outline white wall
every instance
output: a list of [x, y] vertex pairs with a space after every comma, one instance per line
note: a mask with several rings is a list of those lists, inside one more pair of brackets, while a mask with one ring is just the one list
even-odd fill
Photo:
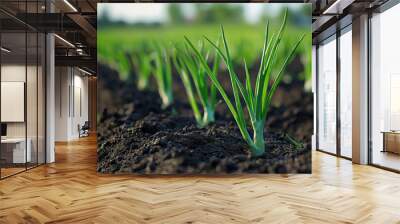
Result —
[[69, 67], [56, 67], [55, 70], [55, 141], [67, 141], [68, 139], [69, 126], [68, 122], [69, 118], [69, 98], [68, 94], [69, 90], [70, 80]]
[[[7, 137], [12, 138], [25, 138], [26, 135], [29, 140], [31, 151], [32, 161], [35, 162], [38, 157], [40, 163], [44, 163], [44, 156], [45, 144], [44, 135], [45, 133], [44, 128], [45, 124], [44, 115], [44, 86], [43, 79], [44, 75], [42, 71], [41, 67], [15, 63], [3, 64], [1, 67], [1, 82], [24, 82], [26, 86], [26, 107], [24, 102], [24, 105], [21, 109], [21, 113], [26, 113], [26, 120], [19, 122], [5, 122], [7, 125]], [[13, 113], [13, 111], [6, 111], [8, 110], [12, 110], [12, 108], [2, 107], [1, 110], [8, 113]], [[24, 94], [24, 90], [22, 90], [21, 94]], [[8, 96], [1, 96], [4, 97]]]
[[[1, 66], [1, 81], [11, 81], [26, 82], [25, 78], [26, 72], [26, 68], [29, 74], [31, 73], [33, 69], [37, 68], [32, 66], [25, 67], [25, 63], [24, 65], [12, 64], [6, 64]], [[7, 133], [8, 137], [25, 137], [25, 122], [13, 122], [9, 123], [8, 121], [7, 126]], [[27, 92], [28, 97], [32, 96], [36, 96], [36, 92], [32, 93]], [[34, 120], [30, 117], [30, 114], [28, 114], [28, 121]], [[7, 108], [2, 108], [3, 111]]]
[[[23, 65], [14, 64], [14, 65], [10, 64], [8, 65], [2, 65], [1, 68], [1, 81], [18, 81], [25, 82], [25, 75], [26, 73], [25, 68], [26, 70], [25, 64]], [[25, 123], [23, 122], [14, 122], [10, 123], [7, 123], [7, 137], [25, 137]], [[2, 108], [0, 109], [4, 110], [7, 108]]]
[[74, 81], [73, 83], [74, 89], [72, 98], [74, 99], [72, 111], [71, 130], [71, 135], [75, 138], [77, 138], [79, 134], [78, 131], [78, 124], [82, 126], [86, 120], [87, 122], [88, 120], [88, 79], [85, 75], [85, 77], [81, 76], [83, 74], [79, 72], [79, 75], [75, 75], [77, 70], [75, 70]]
[[10, 64], [6, 64], [1, 66], [1, 77], [2, 81], [20, 81], [25, 82], [25, 75], [26, 73], [25, 68], [26, 70], [25, 64], [23, 65], [13, 64], [15, 65]]
[[[78, 69], [70, 67], [56, 67], [56, 75], [55, 108], [55, 129], [56, 127], [55, 138], [56, 141], [67, 141], [79, 138], [78, 125], [83, 125], [85, 121], [88, 121], [88, 78], [81, 72]], [[81, 113], [79, 107], [81, 105]]]

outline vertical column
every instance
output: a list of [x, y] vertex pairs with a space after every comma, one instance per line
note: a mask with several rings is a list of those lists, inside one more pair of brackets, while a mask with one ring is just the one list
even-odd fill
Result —
[[354, 19], [352, 27], [353, 31], [352, 40], [352, 71], [353, 75], [352, 80], [352, 93], [353, 97], [352, 102], [352, 159], [354, 163], [363, 164], [368, 164], [368, 88], [368, 15], [364, 14]]
[[[46, 163], [51, 163], [55, 161], [55, 147], [54, 143], [55, 129], [55, 42], [53, 33], [47, 33], [46, 36]], [[46, 12], [54, 12], [54, 7], [51, 3], [51, 1], [46, 1]]]

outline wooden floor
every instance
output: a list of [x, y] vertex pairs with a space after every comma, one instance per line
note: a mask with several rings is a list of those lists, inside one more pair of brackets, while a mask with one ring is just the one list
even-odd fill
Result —
[[26, 170], [24, 166], [24, 168], [10, 168], [6, 167], [8, 168], [1, 168], [1, 176], [2, 178], [5, 177], [21, 172], [25, 171]]
[[375, 150], [373, 153], [373, 160], [374, 164], [380, 165], [386, 167], [397, 170], [400, 170], [400, 154], [397, 154], [389, 152], [382, 152], [379, 150]]
[[284, 176], [276, 175], [247, 175], [230, 177], [150, 177], [101, 175], [96, 173], [96, 147], [94, 138], [87, 138], [81, 141], [57, 145], [57, 163], [37, 168], [0, 181], [0, 223], [169, 223], [173, 224], [180, 223], [338, 223], [400, 223], [400, 175], [368, 166], [353, 165], [348, 161], [318, 152], [313, 153], [313, 174]]

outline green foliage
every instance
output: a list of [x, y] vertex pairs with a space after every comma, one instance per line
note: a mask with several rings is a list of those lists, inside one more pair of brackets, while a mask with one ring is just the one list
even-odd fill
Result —
[[[312, 49], [311, 51], [309, 45], [302, 45], [299, 49], [299, 54], [301, 58], [300, 58], [304, 66], [303, 73], [302, 71], [301, 77], [305, 80], [305, 84], [304, 88], [308, 91], [311, 91], [312, 87], [312, 66], [311, 68], [312, 60]], [[311, 40], [308, 41], [311, 42]]]
[[130, 74], [131, 70], [131, 66], [129, 56], [121, 47], [117, 47], [114, 49], [110, 46], [106, 46], [99, 48], [99, 52], [98, 57], [101, 62], [106, 64], [118, 72], [120, 80], [127, 80]]
[[157, 82], [158, 87], [158, 91], [162, 101], [162, 108], [166, 108], [171, 105], [173, 101], [172, 82], [172, 75], [170, 58], [166, 48], [164, 48], [158, 44], [156, 42], [154, 45], [155, 49], [155, 53], [154, 58], [155, 63], [154, 76]]
[[253, 66], [255, 62], [258, 58], [258, 53], [255, 47], [253, 43], [245, 39], [240, 39], [234, 46], [235, 46], [232, 53], [232, 59], [235, 65], [240, 65], [242, 64], [244, 58], [246, 61], [248, 66], [251, 67]]
[[183, 11], [180, 4], [169, 3], [168, 8], [169, 22], [172, 23], [177, 24], [185, 22], [185, 20], [184, 16]]
[[197, 3], [195, 9], [196, 18], [195, 19], [197, 23], [219, 23], [223, 22], [238, 23], [242, 23], [244, 20], [244, 11], [242, 6], [238, 4], [239, 5], [230, 4], [232, 5], [226, 4], [219, 4], [211, 3], [213, 4], [201, 3]]
[[109, 8], [105, 7], [103, 11], [100, 15], [98, 19], [98, 23], [99, 27], [103, 27], [112, 25], [113, 21], [111, 19]]
[[136, 78], [136, 84], [139, 90], [147, 89], [149, 85], [149, 80], [154, 69], [152, 65], [153, 60], [151, 56], [151, 47], [148, 42], [144, 41], [140, 43], [136, 49], [132, 50], [130, 55], [131, 63], [135, 72]]
[[[189, 48], [186, 44], [184, 48], [176, 46], [173, 58], [175, 66], [183, 82], [188, 99], [193, 111], [197, 124], [201, 127], [203, 127], [214, 121], [215, 108], [217, 103], [216, 90], [215, 86], [208, 82], [208, 78], [205, 70], [198, 58], [190, 52]], [[216, 54], [214, 56], [212, 72], [215, 77], [217, 75], [220, 62], [220, 57]], [[201, 53], [207, 61], [209, 55], [206, 51], [202, 43], [201, 49]], [[199, 101], [202, 107], [203, 117], [201, 114], [197, 101]], [[194, 89], [192, 84], [192, 83], [194, 84]]]
[[120, 75], [120, 77], [122, 80], [126, 80], [129, 76], [130, 74], [131, 68], [129, 60], [129, 56], [127, 54], [124, 50], [117, 50], [115, 53], [114, 59], [115, 57], [116, 59], [116, 64], [115, 66]]
[[[187, 37], [185, 39], [198, 58], [212, 81], [220, 93], [232, 114], [244, 139], [250, 147], [253, 156], [257, 156], [261, 155], [265, 152], [264, 129], [267, 114], [274, 94], [282, 78], [282, 75], [287, 65], [292, 58], [297, 48], [303, 39], [304, 35], [300, 38], [289, 53], [284, 55], [278, 55], [277, 50], [282, 42], [282, 36], [286, 26], [287, 16], [287, 10], [284, 16], [284, 20], [277, 34], [272, 35], [272, 38], [268, 39], [269, 33], [269, 26], [267, 22], [266, 30], [261, 58], [261, 62], [254, 88], [253, 87], [246, 61], [244, 60], [246, 79], [244, 84], [241, 83], [233, 66], [233, 63], [223, 27], [221, 25], [221, 30], [224, 47], [222, 48], [212, 42], [209, 38], [205, 37], [208, 42], [213, 46], [224, 61], [227, 67], [230, 76], [231, 84], [234, 96], [234, 104], [229, 97], [226, 91], [208, 65], [206, 59]], [[251, 126], [253, 131], [251, 136], [247, 128], [244, 109], [242, 105], [242, 98], [249, 114]], [[283, 64], [279, 65], [275, 63], [277, 57], [285, 57]], [[280, 67], [279, 71], [273, 78], [272, 73], [277, 65]], [[271, 84], [270, 80], [273, 80]]]
[[147, 54], [143, 54], [133, 53], [131, 57], [132, 63], [134, 67], [136, 76], [137, 80], [136, 78], [137, 83], [136, 84], [139, 90], [143, 90], [148, 88], [149, 82], [149, 78], [151, 77], [152, 71], [152, 61], [151, 56]]

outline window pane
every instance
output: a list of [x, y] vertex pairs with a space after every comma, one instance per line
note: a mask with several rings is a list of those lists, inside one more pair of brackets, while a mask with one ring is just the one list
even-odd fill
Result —
[[319, 114], [318, 131], [318, 145], [319, 149], [332, 153], [336, 153], [336, 41], [334, 35], [331, 40], [321, 44], [318, 49], [318, 90], [319, 94], [318, 99]]
[[400, 51], [400, 45], [398, 40], [400, 39], [400, 32], [394, 27], [398, 27], [398, 21], [400, 21], [400, 5], [397, 5], [392, 8], [380, 14], [374, 15], [371, 20], [372, 30], [372, 51], [371, 98], [371, 116], [372, 124], [371, 128], [372, 138], [372, 162], [376, 164], [394, 169], [400, 170], [400, 114], [399, 107], [400, 85], [400, 66], [398, 54]]
[[340, 136], [341, 148], [341, 155], [347, 157], [352, 158], [352, 34], [351, 30], [341, 35], [340, 40], [340, 104], [340, 111], [341, 131]]

